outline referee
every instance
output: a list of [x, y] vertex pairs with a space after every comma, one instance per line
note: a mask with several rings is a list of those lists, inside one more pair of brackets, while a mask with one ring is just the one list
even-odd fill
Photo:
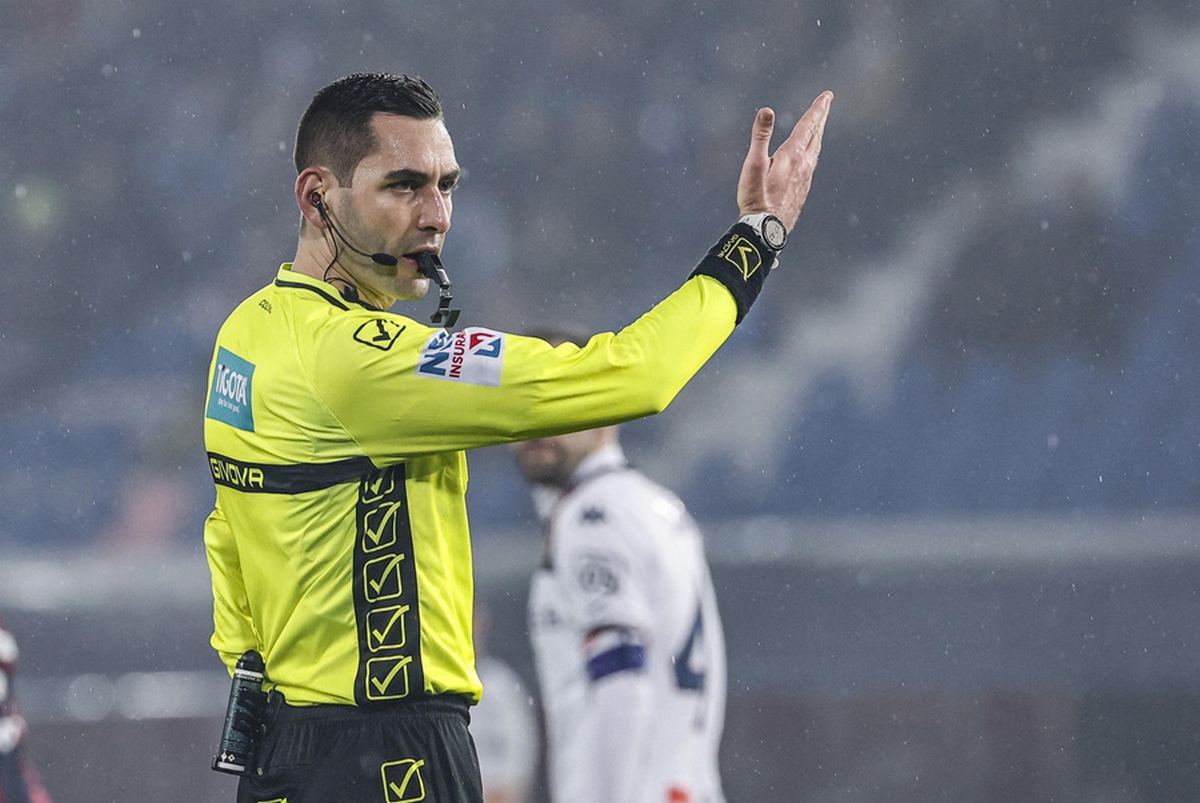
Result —
[[[419, 77], [356, 73], [317, 91], [300, 121], [295, 142], [295, 197], [302, 217], [294, 260], [280, 266], [273, 281], [237, 306], [218, 332], [209, 373], [204, 439], [217, 497], [204, 531], [214, 599], [213, 645], [230, 670], [246, 650], [262, 654], [269, 697], [263, 734], [238, 787], [238, 803], [333, 803], [481, 803], [479, 770], [468, 730], [469, 707], [482, 695], [472, 648], [472, 563], [465, 499], [467, 449], [614, 424], [661, 411], [731, 333], [753, 303], [807, 197], [832, 94], [820, 95], [775, 153], [768, 153], [775, 114], [759, 110], [736, 191], [740, 216], [674, 293], [624, 330], [596, 335], [583, 348], [472, 327], [454, 331], [448, 280], [437, 258], [451, 225], [452, 197], [460, 170], [438, 97]], [[422, 299], [433, 281], [441, 292], [435, 327], [390, 310], [395, 302]]]

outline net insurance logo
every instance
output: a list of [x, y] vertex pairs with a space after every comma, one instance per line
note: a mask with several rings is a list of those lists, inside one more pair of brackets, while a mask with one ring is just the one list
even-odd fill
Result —
[[207, 417], [246, 431], [254, 431], [253, 413], [250, 405], [254, 365], [223, 348], [219, 348], [206, 413]]
[[416, 371], [417, 375], [477, 385], [499, 386], [504, 349], [504, 336], [500, 333], [476, 327], [471, 327], [457, 332], [439, 331], [432, 335], [421, 352]]

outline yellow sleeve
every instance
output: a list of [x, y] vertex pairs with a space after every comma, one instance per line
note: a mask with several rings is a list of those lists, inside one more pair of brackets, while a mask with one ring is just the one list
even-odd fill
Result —
[[204, 537], [207, 557], [212, 579], [214, 604], [214, 633], [210, 642], [231, 673], [237, 660], [246, 650], [260, 647], [252, 622], [236, 541], [220, 508], [215, 508], [205, 523]]
[[405, 324], [386, 351], [354, 340], [333, 330], [318, 338], [310, 379], [325, 406], [377, 465], [421, 455], [467, 449], [623, 422], [662, 411], [733, 331], [737, 305], [727, 290], [709, 276], [696, 276], [620, 332], [597, 334], [582, 348], [567, 344], [553, 349], [542, 340], [475, 328], [448, 334], [393, 316]]

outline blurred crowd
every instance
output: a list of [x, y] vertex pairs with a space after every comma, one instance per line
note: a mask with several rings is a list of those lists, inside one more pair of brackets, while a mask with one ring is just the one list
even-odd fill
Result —
[[[290, 258], [296, 223], [290, 152], [295, 123], [315, 88], [360, 69], [420, 73], [440, 91], [465, 173], [444, 258], [464, 313], [460, 323], [517, 331], [555, 322], [603, 330], [626, 324], [679, 282], [734, 214], [733, 189], [755, 108], [769, 103], [789, 126], [822, 88], [838, 94], [814, 193], [779, 274], [702, 386], [664, 415], [630, 429], [630, 454], [677, 488], [698, 516], [924, 514], [1195, 509], [1200, 478], [1199, 369], [1192, 338], [1200, 295], [1200, 255], [1194, 218], [1198, 157], [1200, 22], [1188, 1], [1075, 3], [900, 0], [853, 2], [618, 0], [612, 3], [359, 0], [172, 5], [147, 0], [51, 0], [0, 5], [0, 234], [7, 247], [6, 289], [0, 304], [0, 546], [197, 544], [211, 493], [200, 436], [204, 376], [215, 327], [231, 307]], [[475, 529], [532, 520], [506, 457], [484, 452], [472, 467]], [[737, 431], [713, 421], [713, 397], [740, 407]]]

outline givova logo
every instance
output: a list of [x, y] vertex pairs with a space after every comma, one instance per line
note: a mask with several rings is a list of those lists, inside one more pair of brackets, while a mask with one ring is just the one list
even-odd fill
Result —
[[207, 417], [246, 431], [254, 431], [252, 404], [252, 383], [255, 366], [249, 362], [219, 346], [206, 412]]
[[732, 264], [741, 275], [746, 281], [762, 267], [763, 259], [757, 248], [749, 241], [742, 237], [734, 235], [727, 242], [719, 255]]
[[486, 386], [498, 386], [500, 381], [505, 342], [504, 334], [472, 326], [459, 332], [438, 331], [428, 340], [419, 357], [416, 373], [421, 376]]

